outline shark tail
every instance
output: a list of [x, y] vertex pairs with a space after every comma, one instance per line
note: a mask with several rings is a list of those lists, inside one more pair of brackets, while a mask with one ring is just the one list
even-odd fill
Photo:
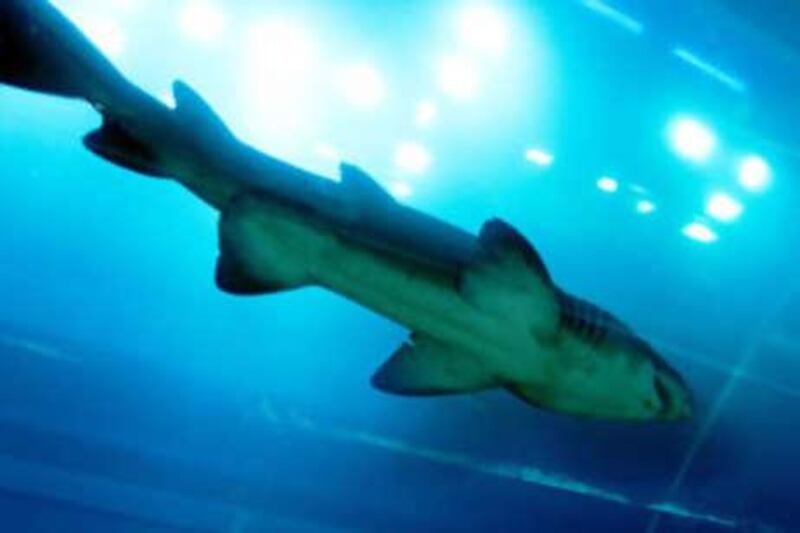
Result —
[[115, 96], [129, 89], [129, 85], [121, 74], [81, 32], [78, 28], [46, 0], [0, 0], [0, 82], [29, 90], [61, 96], [85, 99], [97, 107], [108, 107]]
[[128, 127], [132, 110], [147, 109], [155, 114], [164, 110], [152, 99], [129, 82], [89, 39], [65, 16], [45, 0], [0, 0], [0, 83], [40, 93], [86, 100], [103, 116], [103, 126], [84, 137], [84, 145], [95, 154], [118, 165], [141, 174], [157, 177], [167, 177], [157, 156], [156, 150], [146, 140]]

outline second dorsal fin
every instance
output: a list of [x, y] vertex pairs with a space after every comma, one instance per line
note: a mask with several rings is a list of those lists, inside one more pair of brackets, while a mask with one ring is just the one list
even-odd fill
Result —
[[225, 123], [207, 102], [194, 90], [187, 84], [181, 81], [176, 81], [173, 85], [173, 89], [176, 105], [176, 112], [180, 118], [194, 128], [200, 131], [212, 131], [218, 134], [231, 135], [230, 131]]
[[341, 163], [340, 168], [341, 180], [342, 186], [346, 188], [353, 197], [369, 204], [389, 202], [393, 202], [393, 197], [371, 176], [357, 166], [347, 163]]

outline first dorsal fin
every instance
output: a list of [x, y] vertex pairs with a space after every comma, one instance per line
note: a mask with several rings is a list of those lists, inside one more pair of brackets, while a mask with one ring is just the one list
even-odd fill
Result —
[[541, 258], [532, 245], [518, 232], [505, 222], [495, 219], [486, 223], [481, 230], [477, 252], [461, 273], [458, 282], [459, 291], [465, 299], [476, 307], [507, 318], [510, 323], [520, 324], [541, 335], [551, 335], [557, 332], [559, 321], [559, 303], [556, 296], [556, 288]]
[[492, 219], [484, 224], [480, 232], [479, 241], [482, 248], [489, 253], [502, 258], [515, 257], [521, 260], [530, 268], [534, 270], [548, 283], [552, 283], [551, 277], [541, 256], [531, 243], [517, 230], [501, 219]]
[[173, 89], [176, 105], [176, 111], [179, 117], [195, 128], [201, 130], [211, 130], [217, 133], [223, 133], [226, 135], [231, 135], [230, 131], [222, 119], [217, 115], [213, 109], [201, 96], [188, 85], [180, 80], [173, 83]]
[[353, 196], [360, 200], [363, 200], [369, 203], [380, 202], [392, 202], [393, 198], [374, 178], [357, 166], [347, 163], [341, 163], [340, 167], [341, 181], [343, 187], [350, 191]]

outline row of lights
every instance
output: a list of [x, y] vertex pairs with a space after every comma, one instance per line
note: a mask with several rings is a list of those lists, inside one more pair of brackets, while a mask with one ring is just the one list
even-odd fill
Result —
[[[471, 102], [479, 95], [481, 88], [480, 68], [488, 60], [496, 60], [505, 54], [510, 44], [510, 34], [507, 20], [499, 10], [487, 4], [473, 4], [460, 9], [454, 16], [453, 31], [460, 48], [440, 57], [436, 63], [436, 80], [439, 91], [457, 103]], [[374, 109], [382, 103], [387, 93], [386, 87], [377, 69], [368, 64], [357, 64], [344, 69], [338, 81], [340, 92], [350, 104], [363, 109]], [[404, 199], [413, 195], [413, 186], [407, 179], [426, 174], [433, 163], [433, 155], [422, 143], [407, 139], [396, 146], [393, 159], [394, 166], [402, 174], [403, 178], [390, 184], [388, 189], [397, 198]], [[439, 116], [439, 107], [433, 99], [427, 98], [417, 103], [414, 115], [414, 125], [420, 129], [427, 129], [435, 123]]]
[[[673, 150], [681, 157], [695, 164], [701, 164], [710, 160], [718, 147], [718, 140], [712, 129], [695, 118], [681, 116], [671, 121], [668, 127], [668, 136]], [[742, 188], [753, 193], [762, 192], [768, 188], [772, 178], [772, 172], [770, 166], [764, 158], [753, 153], [742, 158], [737, 165], [738, 182]], [[730, 223], [738, 219], [745, 209], [742, 203], [728, 193], [717, 191], [710, 196], [705, 206], [705, 215], [721, 223]], [[700, 242], [709, 243], [716, 241], [719, 235], [704, 220], [697, 220], [684, 227], [683, 232], [687, 237]], [[554, 155], [539, 147], [526, 149], [525, 158], [534, 165], [541, 167], [549, 167], [555, 160]], [[595, 184], [600, 191], [610, 194], [618, 192], [620, 185], [617, 179], [610, 176], [601, 176]], [[653, 201], [647, 198], [639, 198], [634, 207], [639, 214], [646, 215], [654, 213], [657, 207]], [[634, 187], [639, 194], [646, 192]]]
[[[705, 162], [712, 156], [717, 146], [717, 139], [712, 130], [698, 120], [686, 116], [674, 120], [669, 131], [673, 149], [683, 158], [696, 163]], [[741, 187], [751, 192], [761, 192], [767, 188], [771, 179], [771, 170], [768, 163], [762, 157], [755, 155], [747, 155], [738, 164], [738, 180]], [[704, 60], [685, 48], [676, 47], [672, 53], [681, 60], [736, 91], [742, 93], [745, 89], [744, 83]], [[725, 192], [715, 192], [708, 200], [705, 210], [706, 215], [720, 222], [727, 223], [734, 221], [742, 214], [744, 208], [740, 202]], [[600, 0], [583, 0], [584, 6], [634, 33], [643, 33], [643, 25], [626, 14], [612, 7]], [[704, 243], [710, 243], [718, 240], [718, 235], [704, 220], [698, 220], [684, 227], [683, 232], [688, 238]], [[601, 178], [598, 182], [598, 187], [607, 192], [616, 192], [616, 182], [608, 178]], [[641, 200], [637, 205], [637, 211], [643, 214], [651, 213], [655, 207], [647, 200]]]
[[[279, 20], [253, 28], [251, 34], [262, 72], [272, 72], [285, 80], [286, 69], [299, 70], [304, 65], [310, 67], [317, 47], [302, 28]], [[507, 23], [498, 11], [488, 6], [471, 6], [460, 11], [456, 17], [456, 31], [462, 45], [488, 56], [496, 57], [505, 53], [508, 45]], [[367, 61], [343, 66], [336, 81], [341, 95], [353, 106], [364, 109], [373, 109], [383, 102], [387, 92], [385, 83], [379, 71]], [[192, 0], [184, 5], [178, 16], [178, 26], [185, 38], [196, 43], [211, 44], [223, 37], [228, 25], [227, 13], [211, 0]], [[705, 162], [713, 155], [718, 143], [716, 136], [710, 128], [692, 117], [679, 117], [670, 124], [669, 134], [674, 149], [678, 155], [695, 163]], [[440, 91], [458, 100], [467, 100], [474, 97], [478, 89], [478, 77], [474, 62], [466, 56], [455, 54], [443, 58], [439, 64], [438, 79]], [[427, 171], [433, 159], [429, 151], [419, 143], [407, 140], [396, 147], [394, 158], [395, 166], [407, 175], [420, 175]], [[761, 191], [767, 187], [771, 174], [769, 166], [763, 158], [751, 154], [740, 162], [739, 182], [748, 191]], [[87, 30], [111, 56], [118, 56], [124, 46], [124, 35], [107, 20], [105, 24], [87, 23]], [[708, 200], [706, 215], [723, 222], [731, 222], [740, 216], [743, 210], [741, 203], [725, 193], [716, 193]], [[417, 105], [415, 124], [422, 128], [432, 125], [438, 114], [437, 105], [431, 100], [424, 100]], [[541, 148], [531, 148], [524, 153], [527, 160], [541, 167], [548, 167], [555, 161], [553, 154]], [[611, 193], [616, 192], [619, 186], [615, 179], [607, 176], [599, 179], [597, 185], [600, 190]], [[648, 215], [657, 208], [649, 199], [640, 199], [636, 205], [637, 212]], [[686, 227], [688, 235], [705, 235], [700, 240], [709, 241], [708, 232], [699, 231], [698, 222]], [[401, 182], [395, 188], [398, 196], [407, 197], [413, 192], [409, 184]], [[587, 6], [605, 10], [600, 2], [587, 2]], [[263, 80], [265, 86], [274, 86], [274, 79]]]
[[[678, 156], [697, 166], [707, 163], [714, 157], [719, 145], [717, 136], [711, 127], [696, 118], [681, 116], [673, 120], [668, 129], [668, 135], [673, 149]], [[761, 155], [750, 154], [740, 158], [737, 164], [737, 179], [741, 188], [752, 193], [763, 193], [770, 185], [772, 178], [772, 171], [768, 162]], [[744, 211], [744, 206], [739, 200], [726, 192], [718, 191], [710, 195], [705, 207], [705, 216], [722, 223], [731, 223], [738, 219]], [[718, 240], [718, 234], [704, 221], [698, 220], [685, 227], [684, 234], [690, 238], [706, 244]]]
[[[288, 128], [301, 119], [289, 117], [287, 112], [299, 107], [304, 88], [310, 86], [308, 76], [321, 66], [319, 54], [322, 48], [306, 28], [292, 20], [277, 18], [254, 23], [244, 34], [252, 63], [252, 85], [257, 86], [259, 106], [270, 115], [274, 122], [286, 121]], [[487, 3], [467, 4], [454, 14], [452, 28], [456, 47], [435, 62], [438, 91], [457, 102], [470, 102], [481, 92], [481, 67], [505, 55], [511, 42], [508, 20], [500, 10]], [[334, 72], [333, 85], [346, 103], [357, 109], [368, 111], [376, 109], [386, 101], [389, 90], [382, 73], [370, 61], [360, 60], [342, 66]], [[230, 17], [220, 2], [213, 0], [186, 0], [177, 12], [176, 23], [183, 38], [192, 44], [208, 47], [218, 44], [230, 32]], [[126, 47], [125, 34], [112, 18], [97, 15], [83, 16], [78, 13], [79, 24], [103, 51], [118, 60]], [[418, 175], [427, 172], [433, 159], [429, 151], [417, 142], [409, 141], [399, 144], [394, 153], [394, 165], [406, 175]], [[413, 123], [420, 129], [431, 127], [438, 118], [439, 108], [433, 99], [424, 99], [417, 104]], [[163, 95], [164, 100], [171, 104], [171, 96]]]
[[[641, 215], [649, 215], [655, 213], [657, 206], [651, 199], [647, 198], [647, 192], [644, 188], [634, 185], [630, 185], [630, 191], [637, 196], [635, 203], [635, 211]], [[597, 189], [608, 194], [614, 194], [619, 191], [620, 185], [617, 179], [610, 176], [603, 176], [596, 181]]]
[[[708, 162], [713, 156], [718, 146], [718, 138], [711, 128], [695, 118], [687, 117], [679, 117], [672, 122], [669, 128], [669, 135], [674, 151], [681, 157], [691, 162], [700, 164]], [[760, 192], [766, 189], [769, 185], [771, 177], [771, 169], [765, 159], [760, 156], [752, 154], [741, 159], [738, 170], [738, 177], [740, 185], [751, 192]]]

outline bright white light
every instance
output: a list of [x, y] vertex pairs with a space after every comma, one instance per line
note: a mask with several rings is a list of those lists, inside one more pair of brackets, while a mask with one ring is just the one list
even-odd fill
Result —
[[184, 4], [179, 14], [178, 25], [180, 30], [184, 37], [191, 41], [207, 44], [218, 41], [224, 33], [227, 25], [227, 17], [225, 12], [216, 4], [208, 0], [193, 0]]
[[397, 146], [395, 154], [395, 163], [400, 169], [413, 174], [421, 174], [428, 170], [432, 162], [432, 158], [429, 151], [423, 146], [417, 143], [411, 142], [404, 142]]
[[637, 202], [636, 207], [637, 212], [644, 215], [652, 214], [656, 210], [656, 206], [652, 201], [648, 200], [641, 200]]
[[386, 87], [380, 72], [373, 66], [366, 63], [359, 63], [347, 66], [341, 71], [338, 81], [339, 90], [348, 102], [361, 109], [374, 109], [384, 101], [386, 93]]
[[703, 162], [709, 159], [715, 150], [717, 143], [716, 135], [709, 127], [696, 119], [684, 117], [677, 119], [671, 123], [669, 130], [670, 139], [673, 147], [677, 154], [686, 159], [696, 162]]
[[739, 181], [742, 186], [747, 189], [754, 192], [759, 192], [766, 189], [771, 179], [771, 170], [769, 164], [760, 156], [751, 155], [742, 160], [739, 171]]
[[116, 5], [118, 9], [124, 10], [130, 12], [138, 12], [142, 10], [148, 6], [150, 0], [117, 0], [111, 3]]
[[163, 90], [159, 95], [159, 100], [166, 105], [171, 108], [176, 108], [176, 103], [174, 93], [171, 89]]
[[314, 151], [315, 155], [322, 159], [330, 161], [339, 161], [342, 159], [340, 151], [335, 147], [329, 144], [325, 143], [321, 143], [316, 146]]
[[438, 114], [438, 110], [435, 104], [429, 100], [424, 100], [418, 104], [416, 114], [415, 122], [418, 127], [422, 128], [430, 126], [436, 119]]
[[319, 47], [314, 38], [301, 26], [289, 20], [274, 19], [262, 22], [253, 27], [249, 32], [249, 43], [253, 56], [259, 58], [262, 67], [271, 69], [281, 75], [306, 71], [313, 65], [318, 56]]
[[278, 19], [269, 19], [253, 25], [247, 33], [245, 42], [246, 62], [242, 69], [247, 77], [248, 96], [254, 100], [249, 106], [261, 112], [260, 120], [267, 122], [270, 129], [276, 131], [283, 129], [296, 130], [306, 127], [310, 124], [311, 106], [314, 100], [315, 77], [319, 71], [319, 47], [313, 35], [302, 26], [290, 20]]
[[718, 235], [710, 228], [707, 225], [700, 222], [695, 222], [684, 227], [683, 232], [686, 237], [699, 242], [707, 244], [712, 243], [718, 240]]
[[316, 173], [321, 177], [331, 181], [341, 182], [341, 169], [340, 164], [343, 159], [340, 151], [334, 145], [324, 142], [320, 142], [315, 145], [313, 151], [316, 160], [306, 163], [306, 168]]
[[554, 160], [554, 156], [550, 153], [538, 148], [530, 148], [525, 153], [525, 158], [529, 161], [539, 166], [544, 167], [550, 166]]
[[111, 9], [116, 13], [123, 13], [127, 15], [138, 13], [148, 7], [150, 0], [107, 0], [103, 2], [103, 7], [107, 7]]
[[455, 99], [461, 101], [466, 101], [474, 99], [477, 95], [479, 91], [479, 84], [478, 73], [475, 65], [464, 57], [456, 56], [448, 56], [441, 59], [438, 64], [438, 81], [439, 87], [442, 92]]
[[611, 177], [605, 176], [600, 178], [597, 182], [597, 187], [601, 190], [608, 193], [614, 193], [618, 191], [619, 185], [617, 180]]
[[739, 218], [743, 210], [742, 204], [738, 201], [724, 193], [716, 193], [710, 198], [706, 207], [707, 214], [723, 222], [731, 222]]
[[75, 18], [75, 22], [94, 44], [105, 54], [113, 59], [119, 59], [124, 53], [127, 43], [126, 35], [122, 29], [116, 21], [110, 18], [97, 15], [78, 13]]
[[412, 196], [413, 192], [413, 189], [410, 184], [406, 182], [399, 181], [391, 184], [390, 188], [390, 192], [395, 198], [400, 199], [406, 199]]
[[490, 5], [473, 5], [462, 9], [457, 15], [456, 20], [457, 29], [459, 37], [463, 43], [481, 52], [495, 56], [499, 56], [507, 51], [509, 38], [508, 23], [505, 17], [498, 8]]
[[85, 0], [50, 0], [51, 3], [61, 10], [68, 14], [69, 18], [73, 20], [73, 13], [83, 9], [92, 9], [92, 13], [102, 12], [126, 17], [139, 14], [148, 7], [152, 0], [105, 0], [101, 3], [94, 2], [88, 2]]

